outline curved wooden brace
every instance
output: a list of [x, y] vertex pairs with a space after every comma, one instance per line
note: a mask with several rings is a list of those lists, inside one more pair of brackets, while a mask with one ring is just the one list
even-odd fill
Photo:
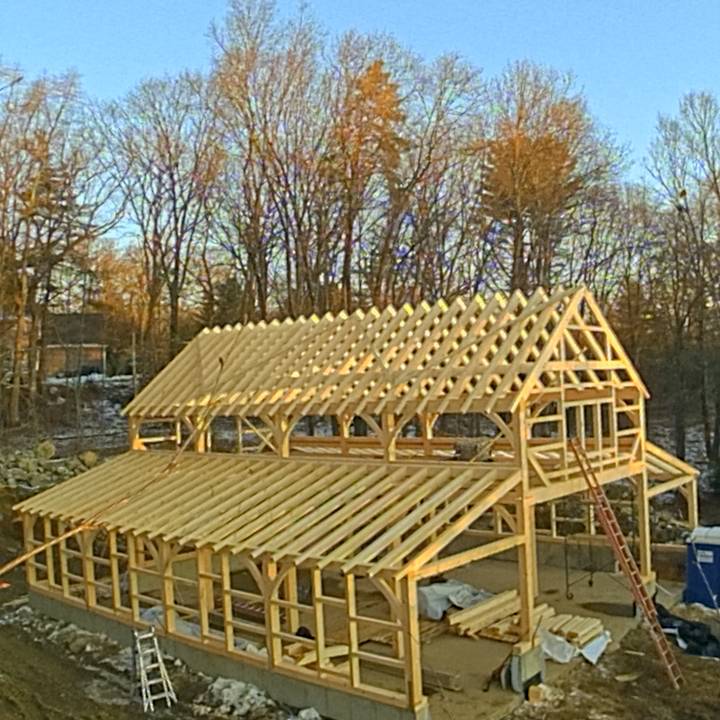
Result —
[[390, 586], [386, 580], [377, 576], [370, 578], [371, 583], [379, 590], [388, 602], [391, 608], [395, 620], [402, 623], [404, 615], [402, 611], [402, 603]]
[[513, 451], [517, 452], [517, 448], [515, 435], [511, 429], [496, 411], [485, 411], [480, 414], [484, 415], [492, 422], [496, 425], [501, 433], [510, 443]]
[[226, 551], [231, 558], [236, 558], [240, 565], [249, 572], [259, 589], [262, 595], [266, 595], [271, 584], [271, 581], [265, 577], [256, 564], [244, 554], [238, 554], [234, 555], [228, 551]]

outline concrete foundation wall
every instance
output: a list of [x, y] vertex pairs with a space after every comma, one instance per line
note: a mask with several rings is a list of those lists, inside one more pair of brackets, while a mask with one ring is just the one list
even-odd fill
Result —
[[[369, 699], [356, 696], [338, 689], [332, 689], [274, 672], [268, 669], [253, 666], [199, 648], [175, 638], [158, 635], [159, 642], [164, 652], [183, 661], [193, 670], [213, 676], [222, 676], [250, 683], [260, 688], [278, 702], [296, 708], [314, 707], [322, 716], [336, 720], [430, 720], [430, 713], [427, 705], [417, 712], [397, 708]], [[91, 632], [103, 633], [120, 644], [128, 647], [132, 642], [131, 628], [123, 622], [76, 607], [42, 593], [29, 590], [30, 603], [38, 611], [49, 616], [72, 623]]]

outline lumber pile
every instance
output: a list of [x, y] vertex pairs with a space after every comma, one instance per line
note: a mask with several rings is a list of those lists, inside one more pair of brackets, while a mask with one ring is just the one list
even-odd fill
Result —
[[545, 627], [549, 632], [563, 637], [570, 642], [578, 647], [582, 647], [595, 637], [601, 634], [604, 630], [602, 623], [599, 619], [572, 615], [568, 614], [561, 614], [554, 617], [552, 622]]
[[[520, 602], [517, 590], [500, 593], [469, 608], [453, 612], [448, 615], [448, 622], [452, 631], [459, 635], [474, 638], [485, 638], [514, 644], [520, 640]], [[599, 619], [567, 614], [557, 614], [554, 608], [545, 603], [534, 607], [532, 618], [532, 626], [537, 630], [543, 629], [560, 636], [579, 647], [583, 646], [595, 637], [603, 632], [603, 625]]]
[[516, 589], [495, 595], [468, 608], [456, 611], [448, 614], [448, 622], [452, 630], [460, 635], [475, 636], [477, 632], [501, 620], [517, 613], [520, 608], [520, 600]]
[[[520, 617], [519, 613], [515, 613], [487, 626], [479, 629], [475, 632], [474, 636], [506, 642], [514, 644], [520, 640]], [[545, 603], [534, 608], [531, 625], [535, 628], [547, 627], [547, 625], [556, 614], [555, 609]]]

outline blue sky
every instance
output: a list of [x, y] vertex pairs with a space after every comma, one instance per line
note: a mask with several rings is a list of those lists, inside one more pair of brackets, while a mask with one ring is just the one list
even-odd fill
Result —
[[[308, 8], [333, 35], [347, 29], [388, 32], [425, 57], [432, 58], [446, 52], [456, 52], [470, 59], [488, 75], [498, 73], [509, 60], [526, 59], [574, 71], [596, 117], [633, 148], [635, 159], [641, 159], [652, 137], [658, 112], [673, 113], [682, 94], [691, 90], [708, 90], [720, 96], [720, 0], [535, 0], [306, 0]], [[81, 74], [87, 92], [107, 99], [124, 93], [144, 77], [190, 68], [207, 68], [211, 47], [206, 31], [212, 19], [221, 20], [226, 8], [225, 0], [0, 0], [0, 58], [6, 63], [19, 65], [31, 75], [44, 70], [54, 73], [73, 68]], [[290, 14], [299, 6], [297, 0], [278, 0], [279, 11]]]

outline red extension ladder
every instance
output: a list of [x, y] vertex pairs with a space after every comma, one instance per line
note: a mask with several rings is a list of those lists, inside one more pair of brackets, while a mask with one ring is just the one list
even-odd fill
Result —
[[587, 484], [603, 529], [609, 540], [617, 560], [630, 585], [630, 589], [637, 604], [641, 609], [648, 624], [651, 636], [674, 688], [679, 689], [684, 680], [671, 646], [658, 621], [656, 606], [642, 581], [638, 566], [619, 525], [614, 511], [594, 471], [584, 448], [574, 439], [570, 439], [570, 445]]

